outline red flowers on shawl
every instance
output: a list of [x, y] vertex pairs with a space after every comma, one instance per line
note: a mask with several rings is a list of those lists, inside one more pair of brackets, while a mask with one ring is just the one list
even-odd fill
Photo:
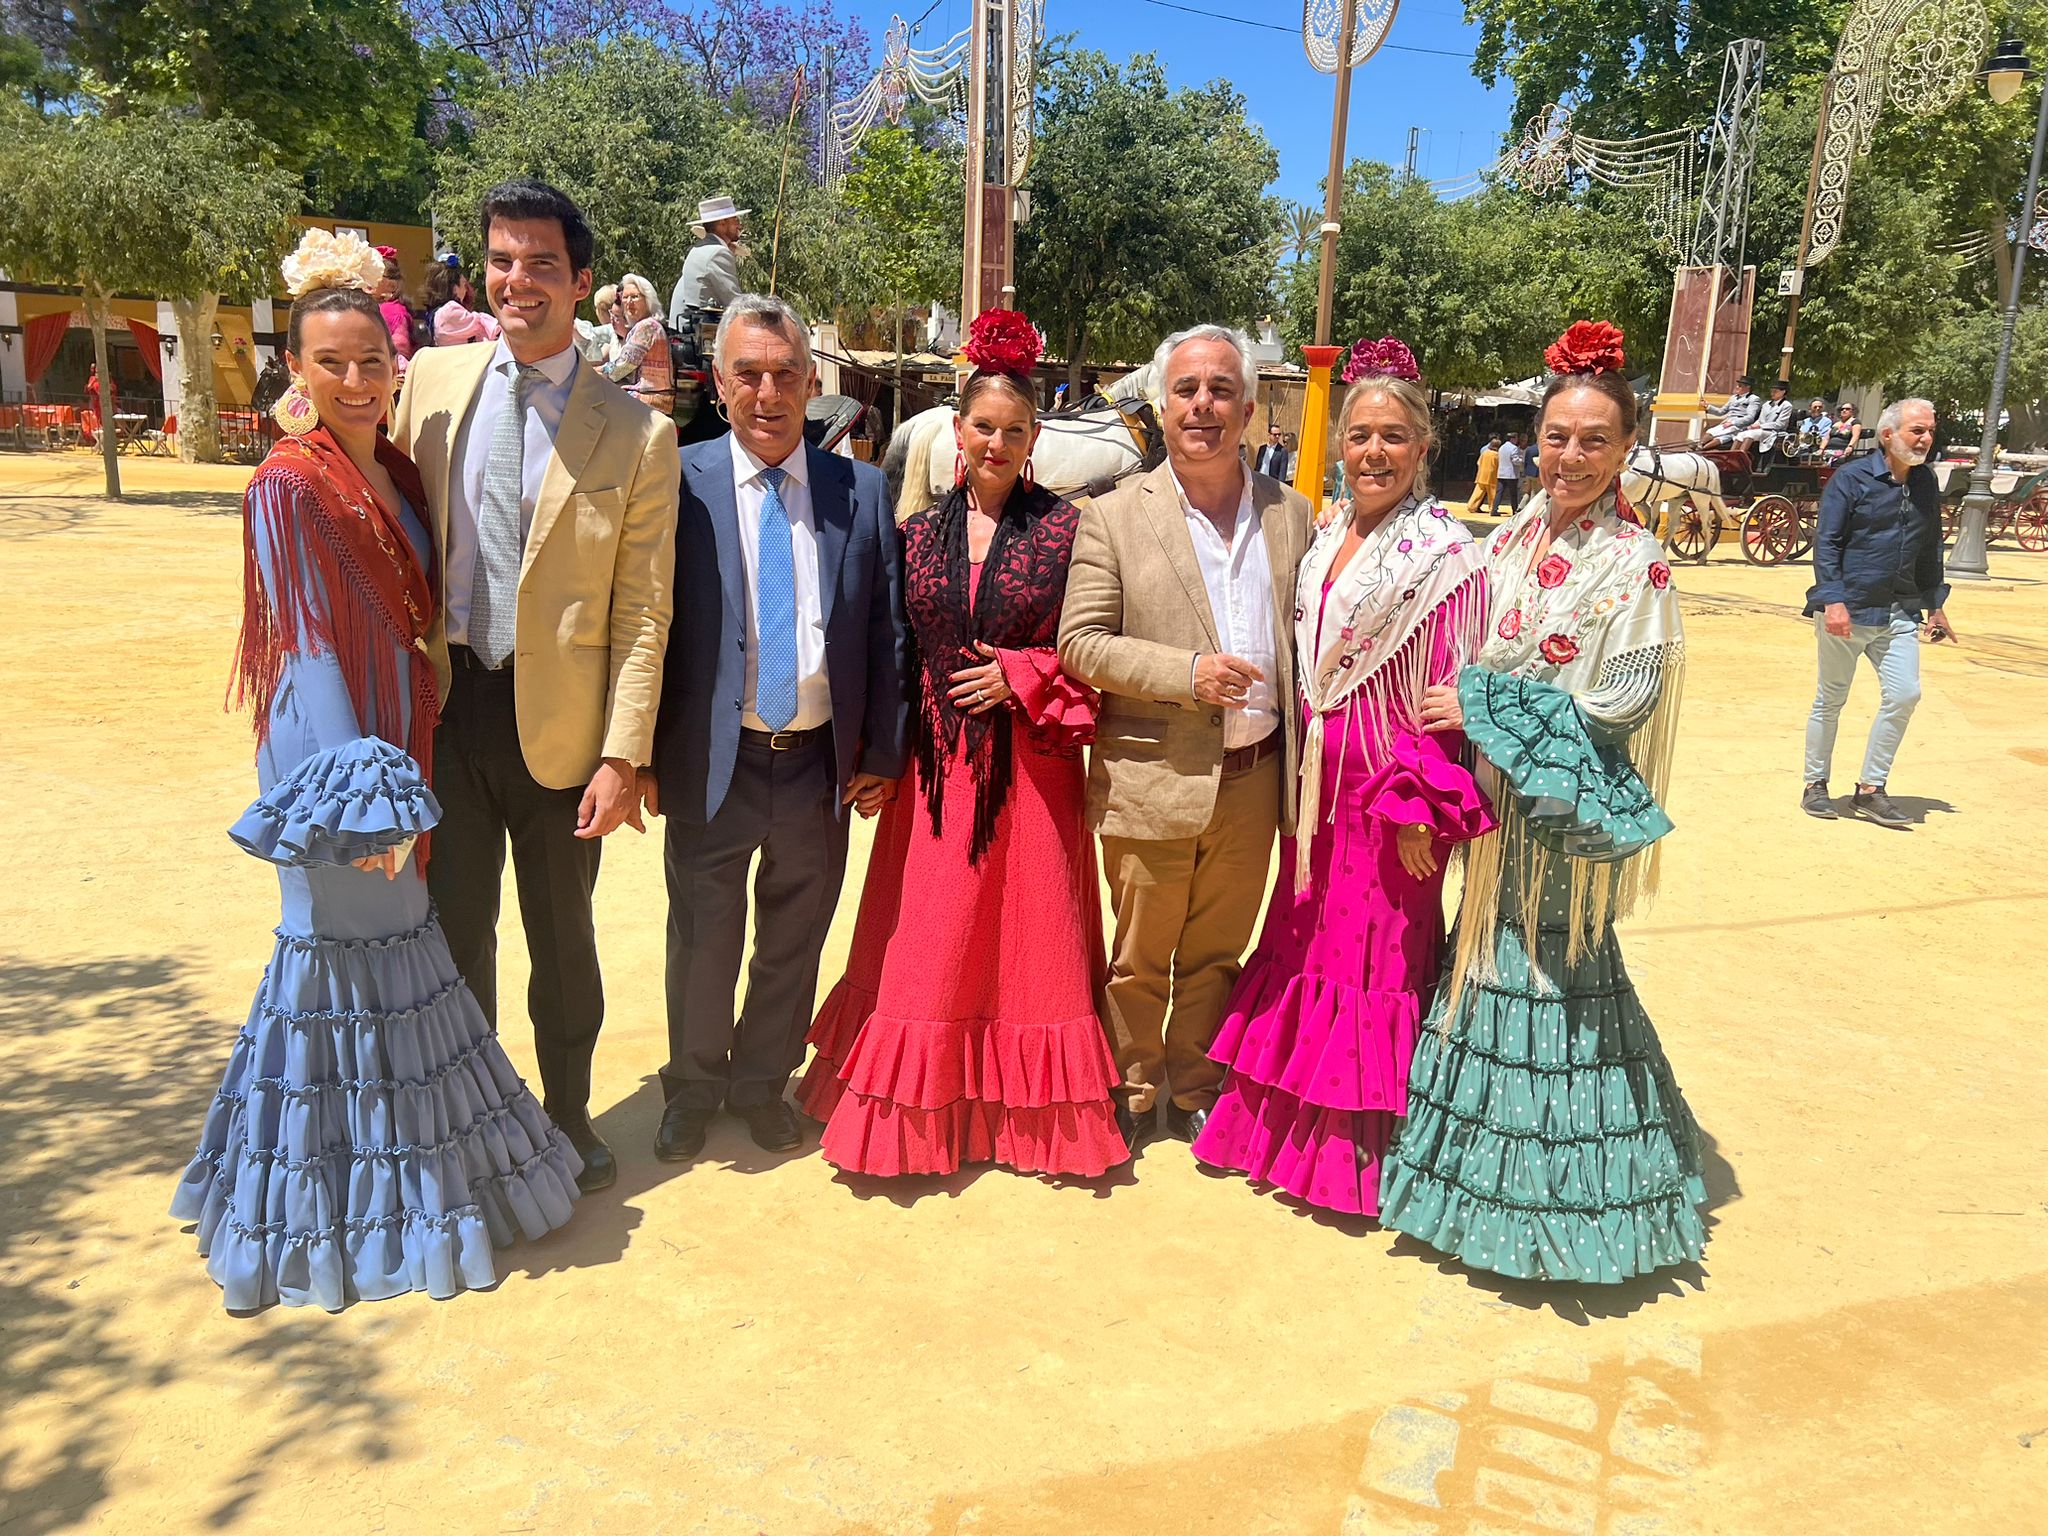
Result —
[[1571, 325], [1561, 337], [1545, 351], [1545, 361], [1554, 374], [1593, 374], [1620, 370], [1624, 365], [1623, 332], [1605, 321], [1578, 321]]
[[992, 309], [983, 312], [971, 323], [963, 351], [969, 362], [983, 372], [1028, 375], [1043, 354], [1043, 343], [1036, 329], [1020, 311]]
[[1369, 376], [1384, 376], [1419, 382], [1421, 376], [1415, 358], [1406, 344], [1394, 337], [1385, 337], [1375, 341], [1361, 337], [1352, 344], [1341, 374], [1341, 381], [1348, 384]]
[[1501, 639], [1512, 640], [1520, 634], [1523, 626], [1523, 615], [1520, 607], [1508, 611], [1501, 620], [1497, 628], [1497, 633]]
[[1575, 640], [1561, 633], [1551, 633], [1541, 643], [1539, 649], [1545, 660], [1557, 665], [1568, 663], [1579, 655], [1580, 648]]
[[1571, 571], [1571, 563], [1563, 555], [1552, 553], [1541, 562], [1536, 573], [1538, 584], [1545, 589], [1552, 589], [1561, 585]]
[[1662, 590], [1668, 587], [1671, 577], [1670, 568], [1664, 562], [1658, 561], [1650, 564], [1647, 569], [1648, 578], [1653, 588]]

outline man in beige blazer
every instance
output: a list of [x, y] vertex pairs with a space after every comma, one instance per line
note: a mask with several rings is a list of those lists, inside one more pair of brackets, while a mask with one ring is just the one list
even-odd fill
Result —
[[1089, 823], [1099, 832], [1116, 915], [1106, 1015], [1123, 1078], [1118, 1115], [1133, 1150], [1150, 1134], [1157, 1097], [1166, 1091], [1168, 1131], [1191, 1142], [1203, 1126], [1225, 1068], [1206, 1056], [1255, 924], [1278, 831], [1292, 830], [1299, 735], [1291, 641], [1295, 570], [1312, 533], [1309, 507], [1300, 494], [1245, 467], [1240, 447], [1254, 404], [1256, 373], [1248, 336], [1222, 326], [1198, 326], [1169, 337], [1157, 351], [1167, 463], [1083, 510], [1064, 602], [1059, 649], [1063, 668], [1104, 694], [1087, 790]]
[[419, 466], [437, 545], [442, 604], [426, 641], [440, 680], [444, 708], [435, 744], [433, 789], [444, 810], [430, 849], [429, 884], [455, 962], [492, 1023], [497, 1022], [496, 931], [508, 839], [531, 961], [528, 1001], [546, 1110], [583, 1157], [585, 1191], [611, 1184], [617, 1163], [588, 1118], [592, 1059], [604, 1009], [592, 910], [601, 838], [624, 822], [642, 830], [636, 770], [650, 763], [671, 605], [679, 461], [674, 427], [588, 366], [575, 348], [574, 310], [590, 288], [594, 238], [575, 204], [552, 186], [521, 180], [496, 187], [483, 202], [487, 297], [503, 328], [498, 345], [425, 349], [413, 359], [394, 417], [393, 438]]

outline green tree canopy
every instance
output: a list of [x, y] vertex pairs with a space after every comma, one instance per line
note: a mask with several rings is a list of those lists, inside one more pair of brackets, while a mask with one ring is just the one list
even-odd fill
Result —
[[856, 161], [840, 183], [839, 198], [854, 226], [834, 250], [843, 265], [844, 296], [847, 303], [880, 303], [942, 299], [951, 304], [960, 282], [964, 209], [961, 156], [922, 146], [907, 127], [879, 126], [868, 133]]
[[49, 10], [61, 21], [54, 34], [83, 94], [103, 101], [110, 116], [132, 109], [194, 108], [205, 118], [236, 117], [274, 148], [274, 156], [334, 202], [353, 202], [341, 212], [412, 212], [385, 184], [417, 183], [428, 157], [421, 137], [437, 86], [443, 83], [424, 55], [399, 0], [319, 0], [315, 3], [279, 4], [272, 0], [78, 0]]
[[[546, 74], [489, 89], [473, 106], [470, 139], [439, 156], [434, 206], [443, 234], [474, 260], [482, 254], [477, 212], [489, 187], [516, 176], [536, 176], [561, 188], [581, 206], [598, 237], [597, 265], [603, 281], [637, 270], [665, 291], [681, 271], [698, 199], [723, 191], [754, 210], [757, 231], [775, 207], [781, 141], [740, 108], [711, 99], [697, 86], [687, 65], [644, 39], [628, 38], [602, 48], [578, 47], [558, 52]], [[742, 278], [767, 283], [767, 240], [756, 237], [759, 279], [748, 265]]]
[[165, 112], [112, 117], [12, 117], [0, 132], [0, 266], [32, 279], [82, 287], [96, 331], [96, 349], [103, 373], [107, 302], [116, 291], [169, 295], [189, 344], [180, 351], [185, 421], [179, 440], [187, 458], [216, 456], [211, 350], [192, 340], [209, 334], [220, 295], [245, 298], [270, 292], [301, 196], [298, 178], [274, 162], [272, 148], [239, 119], [202, 120], [185, 113]]
[[[1623, 209], [1608, 210], [1564, 200], [1538, 200], [1501, 188], [1455, 204], [1439, 200], [1425, 183], [1376, 162], [1352, 164], [1342, 207], [1332, 337], [1342, 345], [1359, 336], [1397, 335], [1411, 345], [1430, 383], [1439, 388], [1479, 387], [1540, 372], [1543, 350], [1572, 320], [1597, 315], [1618, 324], [1628, 336], [1632, 371], [1652, 366], [1661, 347], [1670, 283], [1668, 262], [1656, 254], [1639, 220]], [[1290, 272], [1287, 341], [1307, 342], [1316, 307], [1318, 264], [1309, 260]]]
[[1019, 302], [1066, 357], [1076, 382], [1089, 356], [1144, 359], [1164, 333], [1198, 322], [1250, 323], [1267, 307], [1274, 255], [1283, 228], [1283, 204], [1262, 191], [1278, 172], [1274, 148], [1246, 118], [1243, 98], [1224, 82], [1171, 91], [1155, 58], [1141, 54], [1120, 67], [1099, 52], [1057, 46], [1040, 73], [1036, 150], [1028, 179], [1032, 216], [1019, 230], [1016, 262]]

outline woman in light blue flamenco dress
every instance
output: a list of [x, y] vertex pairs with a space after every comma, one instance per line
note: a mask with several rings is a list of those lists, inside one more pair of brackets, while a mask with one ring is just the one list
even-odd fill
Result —
[[374, 251], [315, 230], [284, 265], [294, 296], [287, 352], [298, 385], [277, 408], [288, 433], [254, 474], [245, 502], [245, 608], [237, 681], [256, 714], [260, 795], [229, 831], [240, 848], [277, 866], [283, 904], [275, 949], [171, 1209], [197, 1227], [199, 1248], [231, 1311], [307, 1303], [329, 1309], [418, 1290], [439, 1298], [496, 1283], [495, 1246], [560, 1228], [571, 1216], [580, 1161], [518, 1076], [453, 963], [428, 901], [423, 871], [439, 809], [423, 774], [437, 712], [434, 675], [418, 642], [433, 616], [432, 546], [417, 512], [426, 505], [413, 464], [377, 435], [395, 374], [390, 339], [368, 287], [382, 272]]
[[1609, 325], [1580, 322], [1546, 354], [1558, 377], [1545, 392], [1537, 429], [1542, 491], [1488, 542], [1490, 633], [1476, 663], [1423, 698], [1425, 728], [1462, 730], [1480, 757], [1480, 784], [1494, 800], [1501, 830], [1469, 844], [1465, 892], [1453, 953], [1412, 1057], [1405, 1121], [1381, 1172], [1382, 1221], [1467, 1265], [1522, 1279], [1614, 1283], [1700, 1258], [1706, 1235], [1699, 1209], [1705, 1198], [1697, 1129], [1623, 963], [1612, 925], [1652, 893], [1658, 842], [1673, 826], [1662, 807], [1685, 656], [1677, 596], [1657, 543], [1616, 500], [1615, 479], [1635, 436], [1636, 402], [1621, 372], [1621, 334]]

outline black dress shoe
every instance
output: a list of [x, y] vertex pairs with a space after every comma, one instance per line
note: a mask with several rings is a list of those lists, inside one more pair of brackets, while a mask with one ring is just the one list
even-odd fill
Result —
[[576, 1181], [580, 1191], [587, 1194], [609, 1187], [616, 1181], [618, 1171], [616, 1158], [606, 1142], [598, 1135], [586, 1115], [557, 1121], [557, 1126], [582, 1159], [583, 1168]]
[[1166, 1124], [1169, 1134], [1184, 1142], [1193, 1143], [1201, 1132], [1209, 1117], [1210, 1111], [1208, 1106], [1192, 1109], [1185, 1109], [1175, 1104], [1169, 1103], [1166, 1110]]
[[791, 1151], [803, 1145], [804, 1135], [796, 1115], [787, 1103], [779, 1098], [763, 1104], [730, 1107], [746, 1124], [755, 1143], [765, 1150], [776, 1152]]
[[1147, 1111], [1141, 1119], [1123, 1102], [1119, 1101], [1114, 1104], [1115, 1124], [1127, 1147], [1127, 1161], [1134, 1159], [1141, 1146], [1156, 1136], [1156, 1111]]
[[702, 1107], [673, 1103], [666, 1106], [654, 1141], [654, 1153], [659, 1160], [670, 1162], [689, 1161], [701, 1153], [705, 1145], [708, 1125], [716, 1112], [715, 1107]]

